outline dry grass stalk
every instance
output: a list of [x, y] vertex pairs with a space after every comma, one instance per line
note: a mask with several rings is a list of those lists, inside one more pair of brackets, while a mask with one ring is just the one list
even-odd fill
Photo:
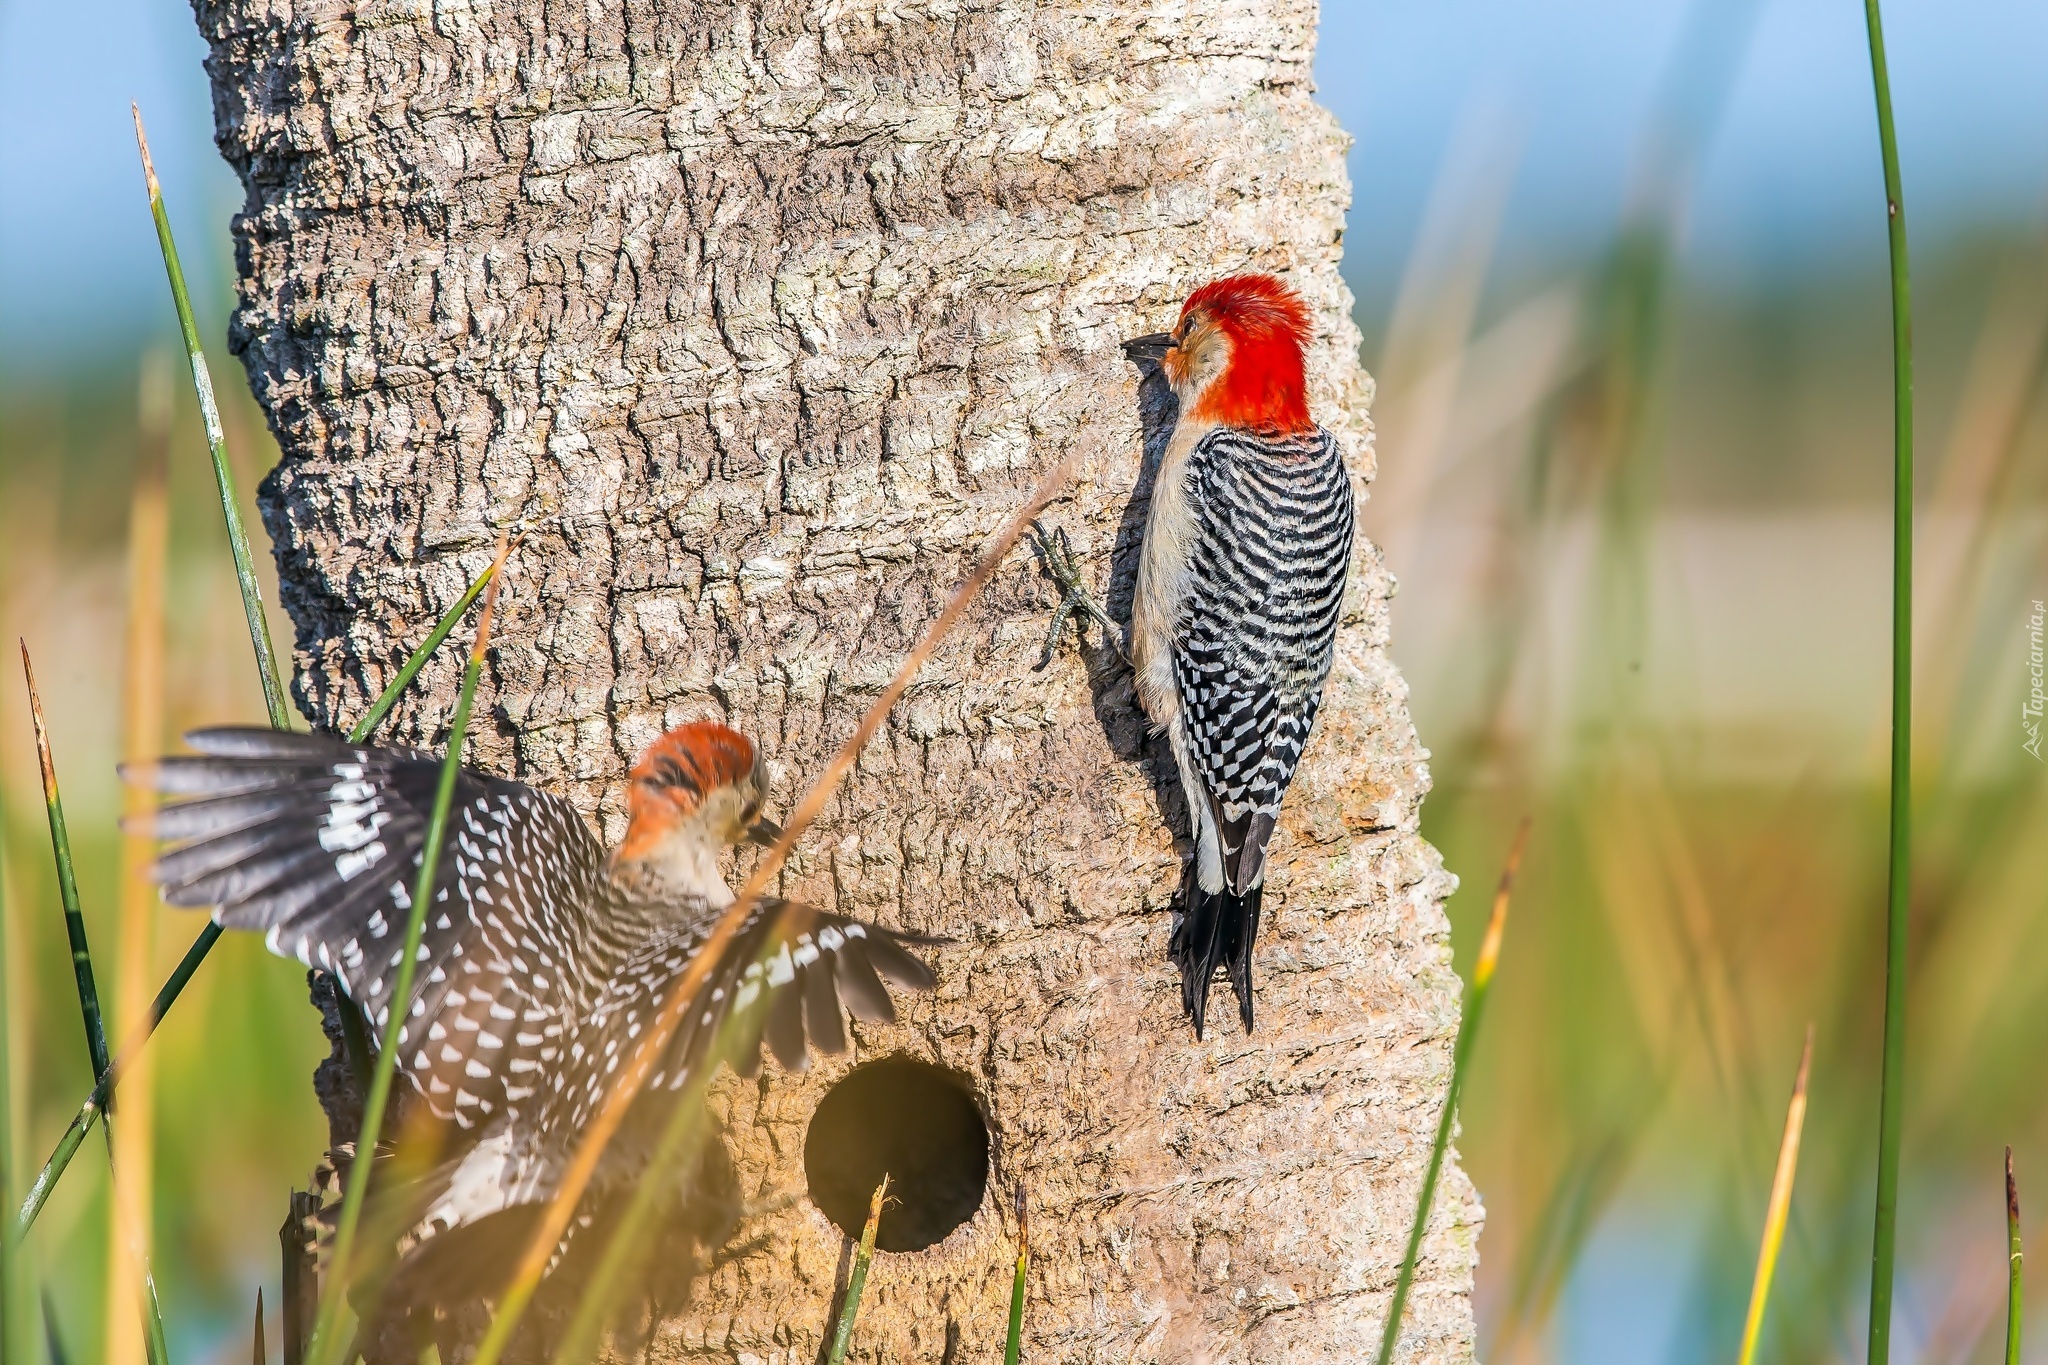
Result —
[[785, 823], [782, 834], [758, 862], [751, 876], [680, 978], [636, 1052], [590, 1125], [496, 1310], [495, 1317], [471, 1365], [498, 1365], [601, 1157], [711, 969], [787, 859], [792, 848], [852, 770], [858, 756], [926, 662], [976, 598], [1034, 518], [1064, 488], [1078, 468], [1082, 453], [1078, 448], [1063, 459], [991, 541], [987, 549]]
[[[153, 350], [144, 357], [139, 396], [139, 436], [130, 507], [126, 659], [122, 688], [122, 748], [128, 761], [154, 759], [164, 730], [165, 575], [168, 543], [167, 456], [171, 405], [171, 380], [166, 356]], [[153, 1069], [146, 1053], [139, 1055], [123, 1089], [122, 1122], [114, 1134], [114, 1163], [122, 1175], [110, 1201], [110, 1248], [104, 1358], [115, 1363], [142, 1358], [143, 1281], [149, 1253], [153, 1199]], [[119, 909], [113, 1016], [118, 1036], [128, 1036], [144, 1023], [150, 1006], [157, 891], [148, 874], [154, 844], [144, 836], [124, 835], [121, 841]], [[126, 815], [140, 816], [150, 804], [146, 792], [132, 785], [125, 789]]]
[[1788, 1220], [1807, 1105], [1808, 1084], [1813, 1048], [1813, 1027], [1809, 1024], [1786, 1118], [1768, 1203], [1739, 1357], [1740, 1365], [1752, 1365], [1759, 1342], [1763, 1318]]

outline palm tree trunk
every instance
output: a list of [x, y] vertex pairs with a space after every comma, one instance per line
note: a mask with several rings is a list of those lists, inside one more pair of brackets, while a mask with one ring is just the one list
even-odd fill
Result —
[[[989, 534], [1068, 450], [1087, 452], [1081, 478], [1051, 511], [1120, 610], [1144, 505], [1136, 379], [1116, 342], [1167, 325], [1192, 284], [1246, 266], [1284, 273], [1316, 308], [1315, 410], [1343, 439], [1362, 491], [1374, 457], [1341, 257], [1346, 138], [1313, 97], [1313, 0], [1153, 3], [827, 0], [199, 0], [222, 148], [246, 184], [233, 340], [285, 451], [262, 496], [296, 633], [296, 697], [317, 723], [346, 724], [485, 560], [499, 530], [529, 522], [492, 654], [476, 761], [571, 793], [616, 836], [625, 764], [666, 725], [715, 714], [764, 741], [787, 803], [849, 729]], [[1022, 550], [931, 664], [791, 867], [786, 890], [917, 931], [947, 935], [941, 989], [808, 1076], [721, 1083], [716, 1100], [747, 1217], [738, 1248], [654, 1336], [654, 1360], [812, 1361], [827, 1330], [847, 1238], [806, 1198], [805, 1137], [821, 1098], [856, 1064], [903, 1053], [951, 1069], [990, 1130], [989, 1191], [966, 1222], [929, 1249], [879, 1257], [859, 1317], [856, 1359], [987, 1361], [1000, 1353], [1012, 1260], [1009, 1188], [1026, 1184], [1035, 1224], [1025, 1358], [1036, 1361], [1360, 1361], [1375, 1346], [1447, 1078], [1458, 1009], [1442, 903], [1455, 884], [1417, 830], [1427, 772], [1385, 644], [1392, 583], [1364, 541], [1320, 727], [1276, 835], [1259, 959], [1260, 1032], [1191, 1037], [1165, 950], [1186, 814], [1113, 656], [1068, 647], [1034, 673], [1053, 592]], [[1478, 1199], [1453, 1168], [1412, 1300], [1408, 1360], [1469, 1360]], [[458, 659], [449, 651], [398, 714], [394, 733], [433, 743], [451, 708]]]

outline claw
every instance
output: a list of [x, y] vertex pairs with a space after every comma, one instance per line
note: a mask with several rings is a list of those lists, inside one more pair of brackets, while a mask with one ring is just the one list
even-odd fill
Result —
[[1062, 591], [1062, 597], [1054, 612], [1041, 657], [1033, 671], [1041, 671], [1048, 666], [1068, 622], [1078, 615], [1080, 619], [1075, 626], [1077, 643], [1083, 639], [1086, 622], [1092, 620], [1100, 625], [1109, 644], [1127, 664], [1128, 660], [1119, 639], [1120, 627], [1095, 601], [1085, 586], [1064, 528], [1047, 529], [1035, 520], [1030, 526], [1033, 544], [1049, 576]]
[[1042, 671], [1049, 666], [1062, 633], [1073, 610], [1070, 599], [1063, 598], [1053, 614], [1040, 658], [1033, 668], [1033, 672]]

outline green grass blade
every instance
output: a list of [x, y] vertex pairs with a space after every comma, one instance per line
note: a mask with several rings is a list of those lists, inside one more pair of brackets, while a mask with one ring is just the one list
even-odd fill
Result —
[[1473, 975], [1453, 1056], [1452, 1073], [1419, 1196], [1416, 1213], [1383, 1330], [1377, 1365], [1390, 1365], [1399, 1338], [1400, 1328], [1452, 1130], [1464, 1080], [1501, 948], [1513, 882], [1528, 841], [1531, 821], [1523, 819], [1501, 877]]
[[1886, 969], [1877, 1168], [1867, 1351], [1868, 1365], [1885, 1365], [1889, 1358], [1897, 1229], [1897, 1202], [1904, 1103], [1904, 1059], [1909, 897], [1911, 873], [1911, 731], [1913, 468], [1913, 350], [1908, 249], [1896, 136], [1878, 0], [1864, 0], [1887, 205], [1894, 370], [1894, 504], [1892, 673]]
[[842, 1307], [825, 1365], [843, 1365], [851, 1341], [859, 1305], [874, 1252], [880, 1216], [885, 1202], [889, 1180], [886, 1174], [872, 1197], [870, 1211], [853, 1259]]
[[1808, 1083], [1813, 1049], [1813, 1030], [1810, 1023], [1786, 1118], [1777, 1165], [1775, 1169], [1739, 1357], [1739, 1365], [1754, 1365], [1766, 1308], [1788, 1220], [1807, 1106]]
[[[102, 1077], [49, 1158], [21, 1206], [18, 1229], [24, 1234], [35, 1220], [87, 1132], [98, 1119], [130, 1058], [145, 1044], [223, 933], [219, 925], [207, 922], [155, 997], [145, 1027], [128, 1038], [110, 1073]], [[348, 737], [353, 744], [365, 740], [495, 576], [496, 564], [484, 570], [408, 659], [365, 716], [351, 730]], [[359, 1050], [367, 1057], [366, 1045]]]
[[[60, 893], [89, 1055], [96, 1081], [95, 1091], [111, 1080], [113, 1071], [77, 887], [65, 819], [46, 724], [25, 642], [21, 649]], [[145, 1344], [151, 1365], [168, 1365], [160, 1312], [146, 1262], [141, 1270], [146, 1289], [144, 1313]], [[111, 1166], [113, 1154], [110, 1113], [101, 1124]], [[118, 1246], [110, 1254], [124, 1254]]]
[[160, 1302], [152, 1273], [146, 1262], [142, 1268], [144, 1308], [145, 1351], [150, 1365], [169, 1365], [169, 1354], [163, 1326]]
[[[398, 1035], [407, 1017], [427, 908], [433, 898], [437, 870], [461, 762], [461, 752], [489, 637], [496, 591], [486, 596], [482, 618], [462, 679], [433, 806], [427, 826], [419, 873], [407, 922], [406, 934], [391, 993], [385, 1033], [378, 1051], [347, 1182], [331, 1260], [334, 1275], [321, 1300], [309, 1357], [313, 1365], [342, 1365], [346, 1346], [341, 1321], [363, 1208], [395, 1070]], [[501, 545], [496, 562], [501, 565], [509, 547]]]
[[14, 1235], [18, 1239], [25, 1236], [36, 1220], [55, 1186], [93, 1125], [100, 1116], [101, 1109], [97, 1090], [76, 1115], [26, 1196], [19, 1213]]
[[53, 1187], [64, 1172], [81, 1141], [101, 1115], [130, 1057], [145, 1043], [223, 932], [219, 926], [208, 922], [153, 1000], [144, 1028], [137, 1030], [110, 1070], [100, 1078], [43, 1167], [22, 1206], [18, 1230], [22, 1235], [31, 1227]]
[[254, 1313], [252, 1356], [252, 1365], [267, 1365], [267, 1355], [264, 1328], [264, 1311], [263, 1290], [259, 1285]]
[[28, 652], [24, 642], [21, 649], [61, 902], [93, 1077], [104, 1076], [111, 1067], [102, 1015], [80, 903], [64, 814], [45, 722]]
[[[113, 1075], [117, 1078], [128, 1053], [142, 1045], [167, 1013], [223, 931], [219, 925], [208, 920], [153, 1000], [145, 1028], [124, 1047], [122, 1059], [117, 1061]], [[95, 1092], [103, 1102], [111, 1089], [112, 1080], [106, 1093]]]
[[1025, 1185], [1020, 1179], [1015, 1190], [1015, 1209], [1018, 1233], [1018, 1252], [1015, 1267], [1004, 1358], [1005, 1365], [1019, 1365], [1027, 1283], [1029, 1255], [1029, 1227]]
[[2011, 1146], [2005, 1148], [2005, 1175], [2009, 1270], [2005, 1357], [2006, 1365], [2019, 1365], [2021, 1357], [2023, 1302], [2023, 1255], [2018, 1194]]
[[204, 425], [250, 639], [256, 656], [270, 723], [277, 729], [290, 729], [290, 711], [275, 652], [226, 453], [224, 433], [213, 388], [159, 184], [155, 174], [138, 107], [131, 105], [152, 215]]
[[369, 737], [428, 660], [444, 641], [495, 577], [500, 561], [495, 560], [470, 585], [463, 595], [440, 619], [431, 633], [409, 656], [398, 673], [372, 706], [350, 731], [348, 737], [350, 743], [360, 743]]
[[42, 1295], [41, 1305], [47, 1352], [50, 1365], [69, 1365], [69, 1357], [59, 1331], [54, 1304], [46, 1289]]

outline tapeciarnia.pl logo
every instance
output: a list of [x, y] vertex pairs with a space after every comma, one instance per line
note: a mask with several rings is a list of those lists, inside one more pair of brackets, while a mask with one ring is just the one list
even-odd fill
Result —
[[2042, 600], [2034, 600], [2028, 624], [2030, 689], [2022, 709], [2023, 732], [2027, 735], [2022, 747], [2038, 761], [2042, 761], [2042, 718], [2048, 697], [2044, 697], [2044, 620], [2048, 620], [2048, 608]]

